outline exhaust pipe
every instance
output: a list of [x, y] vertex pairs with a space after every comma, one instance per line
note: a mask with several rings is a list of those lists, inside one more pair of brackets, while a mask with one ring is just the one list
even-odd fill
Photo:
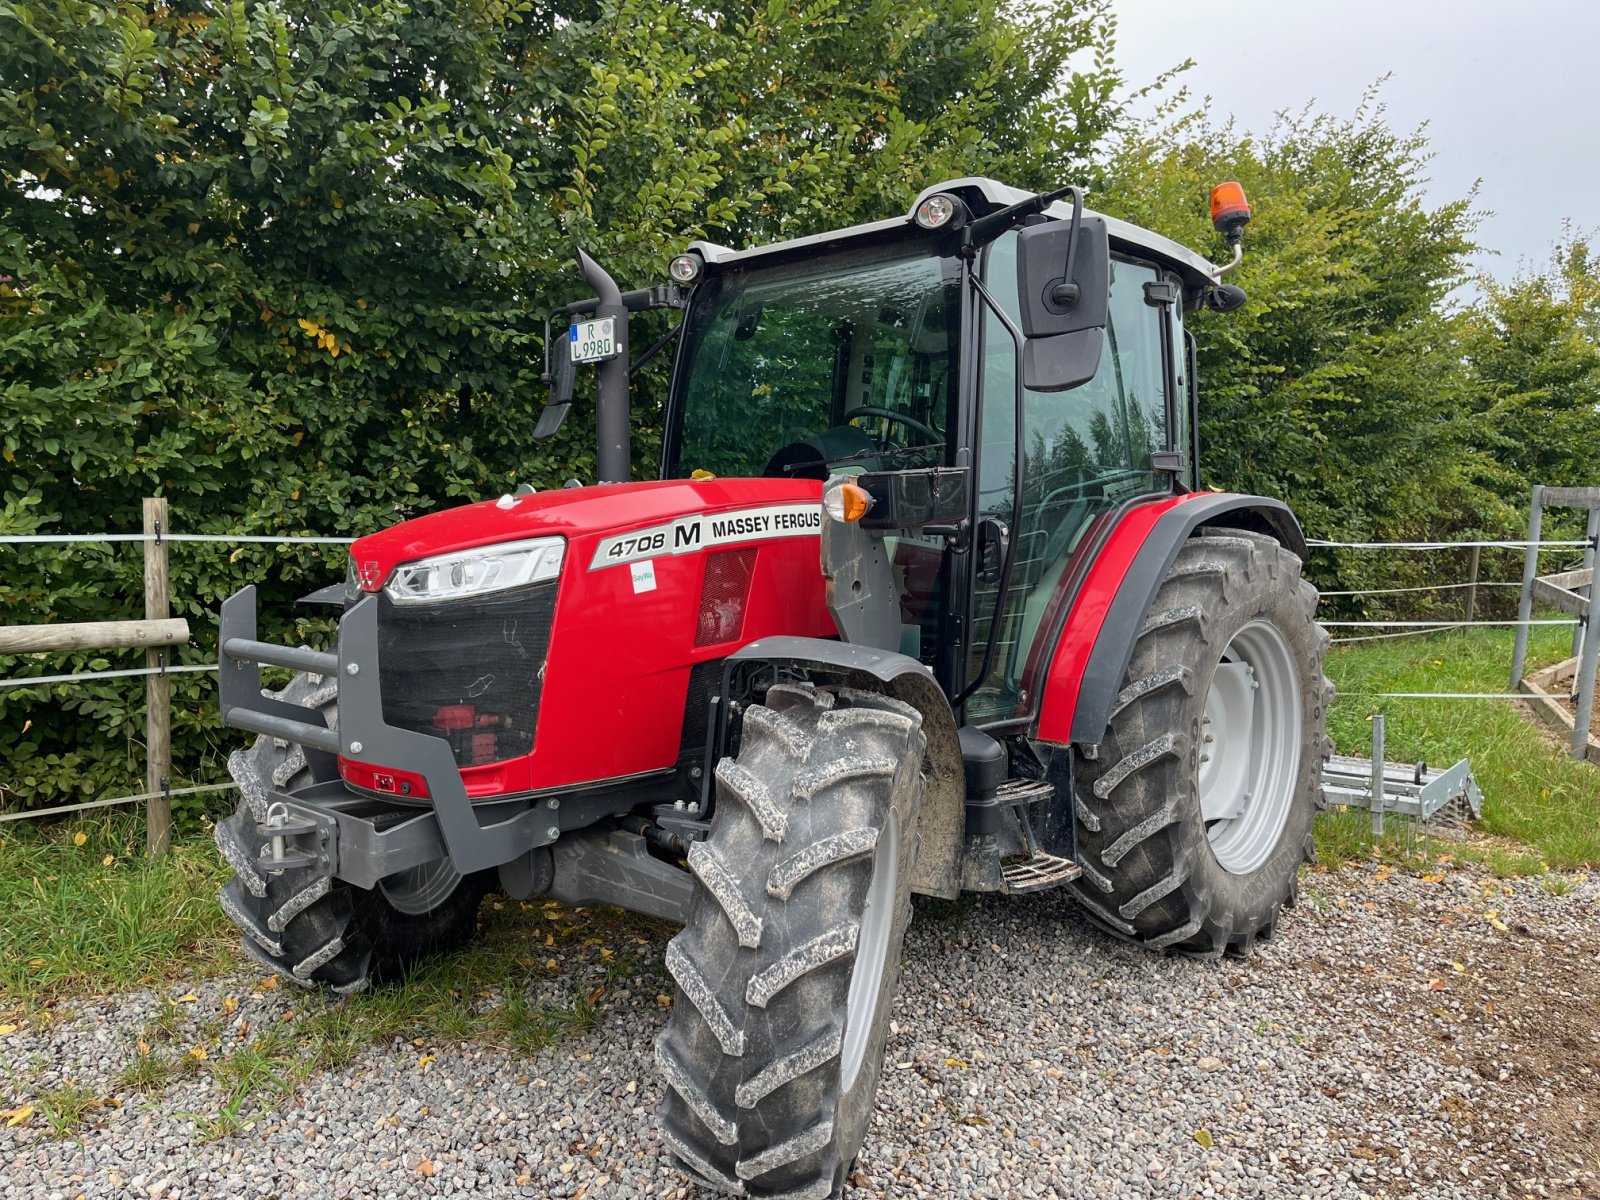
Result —
[[631, 474], [629, 430], [629, 381], [628, 314], [619, 289], [609, 273], [579, 247], [577, 258], [585, 282], [599, 299], [594, 312], [595, 319], [613, 318], [617, 353], [597, 366], [597, 471], [599, 483], [627, 482]]

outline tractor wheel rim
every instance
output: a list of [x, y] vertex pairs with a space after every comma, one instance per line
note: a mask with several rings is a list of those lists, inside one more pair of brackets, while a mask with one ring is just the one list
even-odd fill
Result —
[[1214, 858], [1228, 872], [1245, 876], [1260, 868], [1276, 850], [1294, 805], [1303, 747], [1300, 678], [1293, 654], [1281, 631], [1265, 620], [1248, 622], [1229, 642], [1207, 694], [1197, 781], [1201, 812]]
[[841, 1094], [850, 1092], [864, 1062], [875, 1025], [875, 1017], [888, 958], [898, 885], [900, 828], [897, 816], [892, 810], [874, 848], [871, 879], [858, 933], [855, 963], [849, 987], [841, 1053]]
[[436, 909], [453, 894], [462, 877], [448, 856], [404, 871], [378, 881], [379, 890], [390, 905], [398, 911], [411, 915], [421, 915]]

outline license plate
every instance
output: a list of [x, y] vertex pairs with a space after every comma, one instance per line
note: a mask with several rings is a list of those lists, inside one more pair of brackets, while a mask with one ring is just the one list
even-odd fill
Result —
[[614, 318], [575, 322], [569, 328], [569, 347], [572, 361], [582, 363], [596, 362], [613, 357], [616, 352]]

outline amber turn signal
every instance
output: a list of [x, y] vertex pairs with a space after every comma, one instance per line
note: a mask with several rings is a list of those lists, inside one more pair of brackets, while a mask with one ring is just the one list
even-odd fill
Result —
[[859, 521], [872, 507], [873, 497], [858, 485], [842, 481], [827, 488], [823, 496], [823, 505], [830, 517], [837, 521], [851, 523]]
[[1219, 232], [1230, 233], [1241, 227], [1251, 219], [1251, 209], [1241, 184], [1235, 181], [1229, 181], [1212, 188], [1210, 200], [1213, 225]]

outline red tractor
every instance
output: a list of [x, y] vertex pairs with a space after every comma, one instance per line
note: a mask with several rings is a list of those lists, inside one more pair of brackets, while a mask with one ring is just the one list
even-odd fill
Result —
[[[486, 891], [622, 906], [682, 923], [665, 956], [678, 993], [659, 1043], [662, 1142], [699, 1182], [762, 1198], [837, 1196], [861, 1145], [881, 1068], [911, 896], [1067, 888], [1106, 931], [1150, 947], [1202, 956], [1248, 951], [1293, 900], [1319, 797], [1329, 688], [1300, 527], [1282, 502], [1198, 487], [1195, 362], [1185, 314], [1244, 302], [1209, 261], [1163, 237], [1084, 210], [1076, 188], [1038, 196], [970, 177], [929, 189], [905, 216], [743, 251], [697, 242], [669, 265], [672, 283], [626, 294], [587, 256], [578, 257], [594, 297], [560, 310], [571, 322], [539, 434], [553, 432], [570, 406], [577, 365], [597, 363], [598, 485], [509, 495], [405, 522], [354, 542], [346, 584], [336, 652], [259, 642], [252, 587], [221, 609], [221, 717], [261, 737], [229, 762], [244, 799], [216, 836], [235, 872], [221, 899], [260, 962], [298, 984], [351, 992], [469, 938]], [[681, 308], [677, 337], [659, 480], [628, 482], [629, 315]], [[1244, 196], [1231, 184], [1212, 207], [1238, 258]], [[301, 671], [284, 691], [262, 692], [258, 663]]]

